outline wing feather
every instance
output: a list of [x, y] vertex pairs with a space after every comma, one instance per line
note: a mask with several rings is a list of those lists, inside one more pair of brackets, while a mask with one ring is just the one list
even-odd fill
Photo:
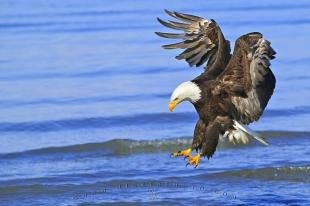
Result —
[[[165, 45], [164, 44], [163, 48], [168, 49], [183, 49], [185, 50], [175, 57], [179, 60], [183, 59], [191, 66], [200, 66], [207, 62], [205, 67], [206, 71], [200, 76], [198, 78], [204, 77], [208, 74], [208, 77], [213, 78], [217, 76], [223, 71], [229, 60], [230, 56], [230, 45], [229, 41], [226, 41], [217, 23], [213, 20], [207, 20], [198, 16], [165, 10], [168, 15], [180, 21], [181, 22], [173, 21], [165, 21], [159, 18], [157, 18], [160, 23], [165, 26], [172, 29], [180, 30], [184, 32], [179, 34], [171, 33], [155, 32], [158, 36], [166, 38], [175, 39], [181, 39], [181, 42]], [[213, 57], [212, 59], [209, 57]]]
[[179, 12], [173, 12], [166, 10], [165, 11], [166, 13], [172, 17], [173, 17], [182, 21], [191, 23], [204, 20], [203, 18], [193, 15], [181, 13]]
[[182, 25], [184, 26], [178, 25], [174, 24], [176, 23], [170, 22], [172, 21], [167, 22], [159, 18], [156, 19], [162, 24], [162, 25], [167, 27], [170, 28], [178, 30], [181, 30], [186, 31], [188, 28], [188, 26]]
[[218, 77], [214, 84], [213, 94], [228, 94], [229, 100], [234, 106], [236, 110], [234, 115], [236, 119], [244, 124], [248, 124], [259, 119], [263, 112], [274, 90], [276, 80], [270, 68], [270, 60], [274, 58], [275, 52], [270, 45], [270, 42], [264, 39], [260, 33], [254, 32], [256, 33], [250, 33], [242, 36], [236, 41], [234, 53], [224, 72]]
[[198, 53], [204, 48], [201, 48], [205, 46], [203, 44], [199, 44], [197, 45], [192, 47], [185, 50], [180, 54], [176, 56], [176, 59], [180, 60], [188, 58]]
[[185, 37], [185, 35], [183, 34], [167, 33], [159, 32], [155, 32], [158, 36], [166, 38], [174, 39], [178, 39], [179, 38], [184, 39]]

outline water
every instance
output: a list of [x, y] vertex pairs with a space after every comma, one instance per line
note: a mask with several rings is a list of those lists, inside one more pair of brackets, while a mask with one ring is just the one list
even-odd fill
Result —
[[[309, 124], [310, 114], [309, 71], [310, 57], [306, 42], [310, 42], [310, 3], [306, 1], [267, 1], [251, 2], [239, 0], [232, 5], [227, 1], [197, 1], [193, 3], [177, 1], [157, 1], [157, 5], [149, 1], [46, 1], [12, 1], [2, 0], [0, 11], [0, 96], [0, 205], [196, 205], [306, 205], [310, 204], [310, 138]], [[170, 152], [189, 146], [197, 116], [191, 104], [181, 104], [173, 114], [166, 111], [170, 93], [176, 85], [200, 74], [201, 69], [188, 69], [187, 65], [172, 58], [177, 52], [161, 50], [160, 45], [168, 42], [155, 36], [154, 31], [167, 31], [155, 20], [157, 16], [166, 18], [162, 10], [166, 8], [216, 19], [226, 36], [232, 43], [239, 36], [250, 31], [261, 31], [277, 52], [277, 58], [272, 63], [272, 68], [277, 78], [276, 90], [262, 118], [250, 127], [263, 133], [271, 144], [268, 148], [253, 142], [247, 146], [234, 146], [222, 141], [213, 159], [203, 159], [197, 170], [186, 166], [183, 159], [169, 158]]]

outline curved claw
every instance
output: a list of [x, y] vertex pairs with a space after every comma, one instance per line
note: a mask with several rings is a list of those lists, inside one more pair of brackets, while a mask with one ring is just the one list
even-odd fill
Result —
[[188, 161], [187, 165], [193, 165], [195, 169], [199, 164], [201, 155], [200, 157], [200, 154], [195, 155], [197, 156], [190, 156], [188, 157]]
[[[188, 164], [187, 162], [186, 167], [191, 164], [189, 162]], [[198, 164], [193, 167], [195, 168], [199, 167], [198, 166]]]

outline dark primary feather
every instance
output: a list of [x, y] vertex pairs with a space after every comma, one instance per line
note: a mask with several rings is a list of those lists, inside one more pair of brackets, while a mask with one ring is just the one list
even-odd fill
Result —
[[158, 36], [166, 38], [175, 39], [181, 39], [181, 42], [165, 45], [164, 44], [163, 48], [168, 49], [185, 49], [182, 53], [176, 56], [177, 59], [180, 60], [184, 59], [191, 66], [200, 66], [207, 62], [207, 64], [205, 67], [206, 71], [199, 78], [205, 77], [214, 78], [220, 74], [224, 69], [229, 60], [230, 56], [230, 45], [229, 41], [226, 41], [217, 23], [213, 20], [207, 20], [197, 16], [164, 10], [168, 15], [180, 21], [181, 22], [171, 21], [164, 21], [159, 18], [157, 18], [160, 23], [165, 26], [169, 28], [183, 31], [184, 33], [175, 34], [173, 33], [169, 33], [155, 32]]
[[180, 38], [183, 39], [185, 38], [184, 34], [179, 34], [169, 33], [155, 32], [158, 36], [166, 38], [176, 39]]
[[185, 24], [180, 24], [182, 23], [176, 24], [176, 22], [169, 21], [169, 22], [164, 21], [159, 18], [156, 19], [163, 25], [169, 28], [172, 28], [173, 29], [186, 31], [189, 27], [189, 25]]
[[189, 22], [191, 23], [204, 20], [203, 18], [196, 16], [188, 14], [184, 14], [176, 12], [172, 12], [167, 10], [165, 10], [166, 13], [172, 17], [173, 17], [182, 21]]
[[236, 109], [235, 118], [243, 124], [248, 124], [259, 119], [263, 112], [272, 94], [275, 87], [275, 78], [269, 67], [270, 63], [270, 60], [274, 58], [275, 52], [271, 47], [269, 41], [265, 40], [261, 34], [257, 32], [253, 32], [242, 36], [236, 41], [234, 53], [224, 72], [219, 76], [214, 85], [213, 93], [216, 94], [225, 93], [229, 94], [231, 103], [233, 104]]

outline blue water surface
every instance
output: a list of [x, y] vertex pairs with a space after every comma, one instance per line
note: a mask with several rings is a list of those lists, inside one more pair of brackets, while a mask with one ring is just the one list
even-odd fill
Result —
[[[94, 0], [90, 1], [72, 0], [64, 1], [38, 0], [18, 1], [2, 0], [0, 6], [0, 205], [193, 205], [310, 205], [310, 143], [309, 139], [310, 101], [310, 53], [307, 45], [310, 40], [310, 2], [306, 0], [294, 1], [251, 1], [239, 0], [232, 2], [227, 0], [169, 1], [130, 1]], [[170, 158], [168, 153], [189, 146], [197, 116], [192, 105], [185, 103], [179, 106], [174, 113], [168, 113], [167, 106], [171, 91], [180, 83], [194, 78], [202, 72], [202, 68], [189, 68], [185, 62], [173, 58], [180, 52], [163, 50], [160, 45], [171, 42], [155, 36], [154, 31], [169, 31], [156, 21], [156, 17], [166, 18], [164, 8], [215, 19], [233, 46], [236, 38], [245, 33], [259, 31], [270, 41], [277, 54], [271, 67], [277, 79], [276, 89], [262, 118], [250, 127], [263, 133], [271, 144], [268, 148], [253, 142], [248, 146], [233, 146], [222, 143], [212, 160], [203, 159], [200, 166], [196, 169], [185, 167], [186, 161]]]

